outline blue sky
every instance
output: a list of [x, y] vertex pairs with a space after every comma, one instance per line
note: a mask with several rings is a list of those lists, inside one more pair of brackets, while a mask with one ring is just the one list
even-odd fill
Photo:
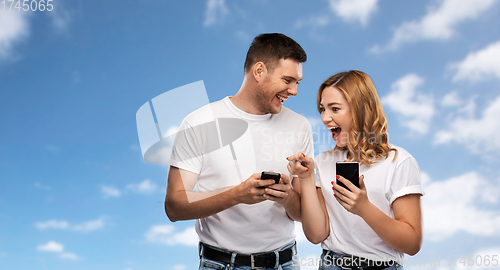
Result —
[[[426, 192], [423, 201], [425, 239], [421, 252], [409, 260], [407, 269], [474, 269], [455, 260], [472, 256], [477, 261], [500, 256], [500, 159], [498, 155], [500, 148], [500, 90], [500, 0], [427, 0], [423, 1], [373, 0], [273, 1], [265, 0], [243, 1], [68, 1], [54, 0], [54, 11], [5, 11], [0, 3], [0, 218], [0, 269], [42, 269], [171, 270], [196, 269], [198, 262], [194, 221], [170, 223], [163, 212], [167, 168], [146, 163], [142, 158], [134, 115], [142, 104], [171, 89], [200, 80], [204, 81], [209, 100], [214, 101], [235, 93], [241, 85], [246, 52], [254, 36], [266, 32], [279, 32], [289, 35], [302, 45], [308, 55], [298, 96], [289, 99], [285, 105], [308, 118], [313, 126], [316, 153], [333, 147], [333, 141], [325, 133], [315, 108], [316, 92], [322, 81], [339, 71], [358, 69], [370, 75], [378, 89], [389, 121], [390, 141], [408, 150], [419, 162]], [[300, 224], [296, 229], [300, 256], [305, 259], [320, 256], [320, 247], [308, 243], [300, 232]], [[477, 269], [496, 269], [491, 266]]]

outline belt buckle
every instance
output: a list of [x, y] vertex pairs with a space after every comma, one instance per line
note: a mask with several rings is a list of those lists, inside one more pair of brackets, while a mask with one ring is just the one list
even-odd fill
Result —
[[260, 269], [264, 267], [255, 267], [255, 261], [254, 256], [252, 253], [250, 256], [251, 269]]

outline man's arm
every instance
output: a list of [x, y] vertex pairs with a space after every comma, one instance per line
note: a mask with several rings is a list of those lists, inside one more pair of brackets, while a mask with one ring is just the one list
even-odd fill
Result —
[[199, 175], [194, 173], [171, 166], [169, 170], [167, 184], [167, 189], [165, 201], [165, 211], [169, 219], [173, 222], [180, 220], [186, 220], [202, 218], [215, 214], [240, 203], [252, 204], [264, 201], [264, 189], [259, 187], [270, 185], [275, 180], [260, 180], [260, 174], [255, 174], [237, 186], [225, 188], [208, 192], [194, 192], [193, 189]]

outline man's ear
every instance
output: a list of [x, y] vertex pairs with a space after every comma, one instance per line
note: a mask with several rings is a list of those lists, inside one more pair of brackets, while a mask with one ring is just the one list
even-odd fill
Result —
[[258, 62], [254, 64], [252, 70], [252, 74], [254, 78], [257, 82], [261, 81], [265, 76], [267, 73], [267, 69], [264, 63], [262, 62]]

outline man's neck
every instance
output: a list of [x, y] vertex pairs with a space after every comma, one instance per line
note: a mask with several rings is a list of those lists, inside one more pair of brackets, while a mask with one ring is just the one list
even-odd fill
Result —
[[228, 98], [230, 99], [230, 100], [233, 104], [235, 106], [239, 109], [247, 113], [257, 115], [262, 115], [266, 113], [262, 113], [255, 105], [254, 102], [254, 98], [252, 94], [253, 89], [252, 89], [247, 85], [244, 82], [237, 93], [233, 96]]

